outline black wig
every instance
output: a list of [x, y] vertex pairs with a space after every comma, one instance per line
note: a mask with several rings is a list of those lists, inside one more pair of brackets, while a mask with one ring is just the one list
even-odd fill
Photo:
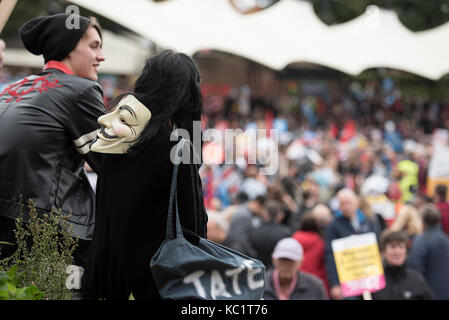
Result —
[[144, 148], [147, 143], [157, 132], [162, 125], [168, 125], [170, 119], [177, 128], [188, 130], [191, 139], [193, 139], [193, 121], [201, 121], [201, 117], [203, 113], [202, 98], [200, 84], [200, 72], [195, 62], [187, 55], [169, 50], [164, 50], [148, 59], [142, 73], [136, 81], [133, 92], [129, 92], [121, 95], [115, 99], [114, 104], [118, 103], [122, 97], [128, 94], [132, 94], [151, 111], [152, 115], [150, 120], [145, 128], [136, 142], [128, 151], [131, 152]]

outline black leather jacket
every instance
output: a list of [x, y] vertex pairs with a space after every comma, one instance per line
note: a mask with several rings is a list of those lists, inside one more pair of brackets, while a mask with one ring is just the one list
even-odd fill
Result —
[[9, 86], [0, 93], [0, 215], [14, 219], [19, 216], [21, 206], [20, 199], [21, 194], [24, 205], [24, 217], [27, 218], [28, 211], [27, 204], [29, 199], [34, 200], [38, 214], [50, 212], [52, 208], [61, 209], [65, 215], [72, 214], [70, 220], [74, 228], [74, 236], [89, 241], [93, 234], [95, 215], [94, 216], [95, 196], [84, 171], [84, 160], [97, 172], [101, 158], [101, 154], [89, 152], [89, 146], [99, 127], [97, 120], [105, 111], [102, 98], [102, 90], [96, 82], [73, 75], [60, 64], [56, 63], [46, 68], [38, 75], [28, 76]]

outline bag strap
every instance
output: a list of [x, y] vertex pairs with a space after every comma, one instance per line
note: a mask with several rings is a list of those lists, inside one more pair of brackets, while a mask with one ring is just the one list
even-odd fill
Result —
[[[192, 187], [192, 195], [194, 200], [193, 205], [193, 209], [195, 213], [194, 218], [195, 233], [206, 237], [205, 217], [206, 213], [204, 206], [204, 200], [201, 186], [202, 186], [201, 180], [198, 174], [200, 164], [195, 161], [200, 160], [201, 164], [201, 154], [198, 155], [195, 151], [195, 147], [191, 141], [189, 141], [191, 148], [192, 153], [191, 158], [192, 162], [189, 164]], [[201, 147], [198, 149], [201, 150]]]
[[[173, 171], [171, 186], [170, 190], [169, 205], [167, 218], [166, 233], [166, 239], [182, 238], [183, 237], [179, 218], [178, 209], [176, 190], [177, 182], [177, 177], [179, 165], [175, 163]], [[176, 218], [175, 225], [175, 231], [173, 228], [173, 202], [175, 201]], [[178, 143], [177, 148], [175, 153], [175, 157], [177, 157], [179, 153], [179, 149], [180, 143]], [[175, 235], [176, 232], [176, 237]]]
[[[178, 207], [177, 194], [177, 180], [179, 168], [179, 165], [181, 162], [183, 150], [185, 144], [192, 146], [191, 142], [185, 138], [181, 138], [177, 144], [174, 156], [174, 166], [171, 184], [169, 202], [168, 212], [167, 216], [166, 239], [183, 238], [182, 228], [180, 222]], [[195, 194], [195, 188], [193, 191], [194, 213], [197, 214], [199, 206], [198, 203], [198, 198]], [[192, 183], [196, 186], [197, 182], [192, 168], [190, 171]], [[173, 229], [173, 204], [175, 207], [175, 225]], [[193, 146], [190, 150], [194, 153]], [[190, 167], [194, 167], [191, 164]]]
[[207, 226], [206, 228], [207, 220], [207, 215], [204, 203], [204, 200], [202, 188], [202, 182], [200, 176], [197, 174], [199, 170], [199, 164], [194, 164], [191, 166], [192, 174], [195, 178], [195, 187], [194, 189], [196, 193], [195, 201], [196, 201], [197, 214], [195, 216], [195, 221], [197, 229], [196, 232], [206, 238], [207, 230]]
[[[190, 165], [190, 169], [192, 188], [192, 195], [194, 199], [193, 205], [193, 209], [195, 213], [194, 220], [194, 224], [196, 229], [194, 231], [198, 234], [205, 236], [205, 215], [204, 200], [202, 196], [202, 191], [201, 187], [202, 185], [201, 180], [198, 174], [199, 169], [199, 165], [195, 162], [195, 158], [196, 154], [193, 154], [192, 161]], [[193, 145], [191, 150], [194, 150]]]

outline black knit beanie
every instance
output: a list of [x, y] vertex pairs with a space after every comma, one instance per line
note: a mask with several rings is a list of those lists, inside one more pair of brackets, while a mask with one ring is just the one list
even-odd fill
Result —
[[[75, 48], [77, 44], [82, 37], [90, 23], [90, 19], [80, 16], [74, 16], [70, 14], [57, 14], [55, 15], [38, 17], [31, 20], [22, 25], [19, 30], [19, 35], [27, 50], [36, 55], [43, 54], [45, 62], [52, 60], [60, 61], [67, 57], [71, 51]], [[73, 26], [70, 30], [65, 23], [68, 22], [68, 26], [79, 18], [79, 28]]]

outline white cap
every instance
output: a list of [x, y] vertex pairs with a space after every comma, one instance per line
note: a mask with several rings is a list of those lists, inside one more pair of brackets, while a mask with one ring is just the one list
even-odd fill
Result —
[[286, 258], [295, 261], [301, 261], [303, 258], [303, 249], [300, 243], [295, 239], [291, 237], [285, 238], [280, 240], [276, 245], [272, 255], [273, 259]]

